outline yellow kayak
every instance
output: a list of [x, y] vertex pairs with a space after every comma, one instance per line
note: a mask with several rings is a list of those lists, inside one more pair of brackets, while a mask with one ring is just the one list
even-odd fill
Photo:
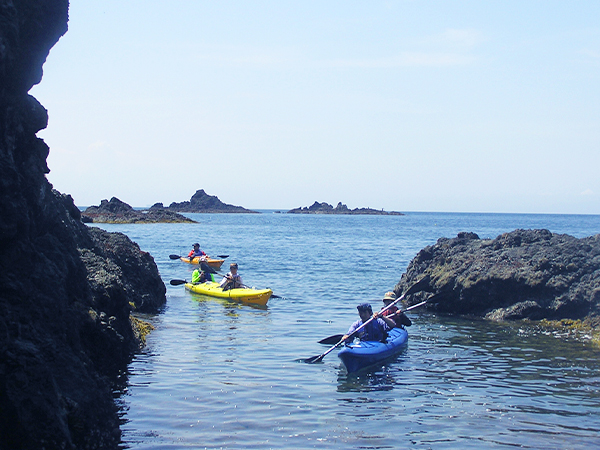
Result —
[[[206, 261], [209, 266], [216, 270], [219, 270], [224, 261], [224, 259], [215, 259], [208, 257], [207, 257]], [[191, 264], [198, 265], [200, 264], [200, 257], [196, 257], [191, 260], [187, 257], [181, 257], [180, 259], [184, 262]]]
[[265, 306], [272, 294], [272, 289], [236, 288], [225, 291], [221, 288], [219, 283], [215, 282], [208, 282], [198, 284], [185, 283], [185, 288], [190, 291], [199, 294], [215, 297], [229, 299], [234, 301]]

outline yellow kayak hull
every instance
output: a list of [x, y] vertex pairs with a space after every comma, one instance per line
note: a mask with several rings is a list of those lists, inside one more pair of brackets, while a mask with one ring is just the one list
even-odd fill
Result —
[[[215, 259], [208, 257], [206, 260], [207, 264], [211, 267], [216, 270], [220, 270], [221, 266], [225, 260], [223, 259]], [[188, 263], [189, 264], [199, 265], [200, 263], [200, 257], [196, 257], [191, 260], [187, 257], [181, 257], [180, 259], [184, 262]]]
[[224, 291], [217, 282], [207, 282], [199, 284], [186, 283], [185, 288], [192, 292], [213, 297], [228, 299], [234, 301], [251, 304], [265, 306], [272, 294], [272, 289], [266, 289], [238, 288]]

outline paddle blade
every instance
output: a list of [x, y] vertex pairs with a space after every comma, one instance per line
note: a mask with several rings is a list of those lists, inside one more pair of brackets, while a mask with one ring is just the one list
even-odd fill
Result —
[[318, 363], [322, 361], [324, 356], [323, 354], [320, 355], [311, 357], [304, 360], [305, 363], [310, 364]]
[[173, 260], [179, 259], [182, 258], [178, 255], [172, 254], [168, 256], [170, 257], [169, 258]]
[[343, 337], [343, 336], [344, 335], [340, 334], [338, 335], [334, 335], [323, 339], [319, 341], [320, 344], [329, 345], [333, 345], [339, 343]]
[[178, 279], [174, 279], [170, 281], [170, 283], [171, 285], [176, 286], [181, 285], [187, 283], [185, 282], [187, 281]]
[[224, 259], [229, 257], [229, 255], [215, 255], [219, 258], [220, 258]]

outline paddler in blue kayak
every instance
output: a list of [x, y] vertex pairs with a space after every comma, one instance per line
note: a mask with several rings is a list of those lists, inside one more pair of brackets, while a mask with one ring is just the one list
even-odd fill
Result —
[[[367, 303], [361, 303], [357, 308], [360, 319], [353, 323], [346, 334], [341, 338], [345, 341], [352, 337], [357, 337], [363, 341], [384, 341], [389, 330], [395, 327], [395, 322], [390, 318], [383, 316], [378, 313], [373, 313], [371, 305]], [[361, 330], [359, 331], [358, 336], [353, 336], [354, 332], [371, 318], [374, 319]]]
[[[403, 328], [403, 326], [411, 326], [412, 324], [411, 320], [397, 307], [394, 305], [382, 313], [383, 315], [392, 319], [393, 319], [397, 327]], [[396, 295], [393, 291], [389, 291], [384, 295], [383, 299], [384, 307], [386, 307], [396, 300]]]

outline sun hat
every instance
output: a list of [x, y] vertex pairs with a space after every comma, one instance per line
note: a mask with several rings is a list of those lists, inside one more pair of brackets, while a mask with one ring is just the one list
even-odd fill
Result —
[[386, 300], [396, 300], [396, 295], [393, 291], [390, 291], [386, 292], [383, 298], [384, 302]]

